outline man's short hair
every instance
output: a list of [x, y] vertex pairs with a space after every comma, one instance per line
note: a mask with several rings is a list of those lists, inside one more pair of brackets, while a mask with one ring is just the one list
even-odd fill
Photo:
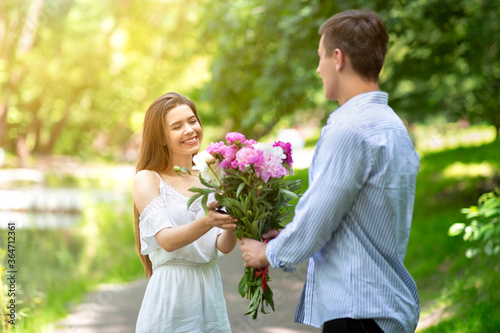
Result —
[[364, 10], [351, 10], [336, 14], [328, 19], [319, 29], [319, 33], [324, 36], [323, 41], [327, 57], [331, 56], [336, 48], [340, 49], [350, 60], [355, 71], [361, 76], [367, 79], [377, 81], [383, 65], [389, 39], [385, 24], [378, 14], [372, 11]]

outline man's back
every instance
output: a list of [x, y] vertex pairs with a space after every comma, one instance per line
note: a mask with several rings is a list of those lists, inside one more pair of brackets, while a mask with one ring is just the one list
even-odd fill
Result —
[[[293, 229], [311, 228], [311, 239], [318, 239], [321, 245], [310, 261], [307, 283], [299, 307], [298, 320], [317, 325], [329, 318], [374, 318], [380, 327], [388, 331], [412, 331], [415, 327], [419, 317], [418, 295], [415, 283], [404, 266], [404, 258], [409, 238], [419, 157], [412, 145], [405, 128], [400, 119], [387, 104], [387, 94], [380, 92], [371, 92], [354, 97], [333, 113], [323, 130], [310, 171], [310, 187], [297, 206]], [[307, 253], [308, 241], [288, 250]]]

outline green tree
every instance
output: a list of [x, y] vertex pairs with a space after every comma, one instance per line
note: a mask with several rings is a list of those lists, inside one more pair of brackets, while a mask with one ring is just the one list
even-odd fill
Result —
[[500, 4], [498, 0], [489, 1], [475, 0], [417, 0], [413, 1], [391, 1], [388, 6], [387, 24], [392, 40], [391, 50], [387, 60], [384, 87], [392, 93], [392, 104], [397, 109], [403, 111], [410, 120], [417, 121], [430, 114], [443, 113], [453, 119], [460, 117], [466, 118], [474, 122], [486, 122], [495, 126], [498, 140], [500, 136], [500, 112], [499, 108], [500, 94], [500, 64], [497, 60], [500, 46]]
[[39, 24], [39, 19], [43, 6], [43, 0], [33, 0], [30, 2], [13, 3], [13, 1], [0, 3], [0, 145], [3, 145], [3, 141], [7, 126], [7, 118], [12, 101], [16, 98], [16, 94], [19, 84], [28, 72], [18, 64], [17, 59], [27, 54], [32, 50]]
[[207, 45], [214, 57], [211, 68], [212, 78], [201, 92], [202, 99], [208, 102], [213, 114], [212, 120], [225, 125], [227, 129], [240, 131], [258, 137], [267, 133], [280, 117], [316, 107], [326, 107], [321, 95], [321, 82], [314, 72], [318, 62], [314, 52], [318, 42], [317, 30], [326, 18], [341, 10], [366, 8], [376, 10], [385, 21], [390, 35], [389, 51], [381, 77], [381, 88], [389, 92], [393, 109], [412, 122], [419, 121], [430, 115], [438, 113], [445, 114], [451, 119], [465, 117], [474, 122], [487, 122], [495, 126], [498, 133], [500, 126], [500, 112], [498, 112], [500, 63], [496, 60], [500, 41], [499, 28], [499, 1], [433, 0], [393, 1], [364, 0], [344, 2], [311, 0], [297, 1], [272, 1], [247, 0], [243, 1], [220, 1], [208, 5], [203, 19], [205, 35], [214, 37], [214, 42]]
[[[81, 0], [40, 1], [34, 0], [19, 7], [14, 0], [3, 3], [0, 12], [0, 27], [16, 27], [2, 44], [0, 50], [2, 55], [0, 103], [4, 112], [0, 114], [0, 137], [4, 139], [2, 146], [14, 152], [18, 137], [25, 137], [30, 150], [35, 153], [54, 154], [87, 155], [96, 149], [103, 154], [122, 146], [138, 128], [148, 104], [168, 90], [178, 90], [187, 94], [196, 83], [195, 78], [188, 74], [194, 64], [198, 64], [203, 55], [194, 53], [195, 33], [199, 1], [146, 2], [137, 0], [116, 2], [107, 0], [97, 3]], [[24, 21], [30, 28], [27, 34], [23, 29]], [[31, 43], [24, 42], [26, 34], [30, 39]]]
[[361, 0], [346, 2], [318, 0], [283, 1], [279, 0], [163, 1], [103, 1], [95, 3], [84, 0], [20, 1], [9, 0], [0, 3], [0, 145], [13, 152], [18, 138], [26, 138], [27, 145], [35, 153], [87, 154], [95, 149], [104, 154], [121, 146], [139, 127], [148, 104], [164, 92], [171, 90], [183, 92], [198, 102], [205, 123], [223, 127], [220, 132], [236, 130], [256, 138], [266, 135], [281, 118], [301, 112], [332, 110], [324, 98], [320, 78], [315, 72], [317, 66], [318, 28], [331, 14], [351, 8], [369, 8], [378, 12], [386, 22], [390, 37], [389, 51], [381, 77], [381, 88], [390, 93], [392, 107], [411, 122], [420, 121], [430, 114], [443, 113], [452, 118], [465, 117], [474, 122], [488, 122], [500, 130], [500, 113], [498, 107], [500, 92], [500, 65], [498, 61], [500, 10], [499, 1], [463, 0], [427, 0], [397, 1]]
[[334, 1], [310, 1], [248, 0], [246, 1], [221, 1], [209, 3], [203, 15], [204, 28], [202, 35], [213, 38], [213, 42], [206, 45], [213, 56], [211, 67], [212, 79], [201, 89], [200, 98], [205, 101], [210, 101], [209, 106], [213, 113], [212, 122], [224, 125], [226, 130], [234, 130], [250, 135], [256, 139], [268, 133], [281, 117], [322, 106], [325, 102], [322, 96], [321, 81], [315, 72], [318, 61], [316, 52], [319, 40], [318, 29], [321, 23], [339, 8]]

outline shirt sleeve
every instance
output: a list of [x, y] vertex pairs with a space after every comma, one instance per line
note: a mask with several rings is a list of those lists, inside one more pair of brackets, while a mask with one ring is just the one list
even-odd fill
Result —
[[139, 231], [140, 229], [141, 255], [147, 255], [160, 247], [160, 245], [154, 236], [162, 229], [173, 227], [169, 217], [167, 208], [165, 203], [161, 196], [159, 196], [149, 203], [140, 216]]
[[309, 187], [297, 204], [293, 221], [286, 226], [277, 237], [269, 242], [266, 251], [266, 255], [272, 267], [281, 269], [289, 272], [294, 270], [296, 265], [312, 256], [323, 248], [330, 239], [354, 204], [359, 193], [369, 174], [371, 160], [368, 145], [362, 134], [357, 132], [347, 124], [336, 124], [334, 128], [325, 127], [313, 160], [313, 173], [309, 175], [310, 182]]

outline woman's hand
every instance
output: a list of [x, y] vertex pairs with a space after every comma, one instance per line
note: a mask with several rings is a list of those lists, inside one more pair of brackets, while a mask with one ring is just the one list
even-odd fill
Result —
[[216, 211], [216, 207], [218, 206], [218, 201], [213, 201], [215, 202], [210, 203], [207, 207], [209, 211], [208, 215], [206, 215], [206, 223], [211, 227], [215, 227], [220, 228], [225, 230], [234, 231], [237, 226], [236, 222], [239, 220], [227, 214], [223, 214]]

